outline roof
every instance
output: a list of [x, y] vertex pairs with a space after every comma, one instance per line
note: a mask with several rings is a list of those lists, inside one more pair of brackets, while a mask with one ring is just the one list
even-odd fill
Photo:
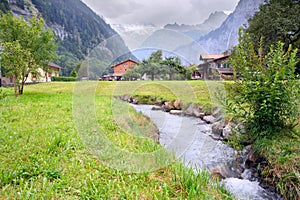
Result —
[[59, 69], [63, 69], [63, 68], [56, 64], [52, 62], [51, 62], [47, 65], [50, 67]]
[[119, 65], [121, 65], [129, 61], [134, 62], [136, 64], [140, 64], [138, 62], [131, 59], [126, 59], [128, 60], [125, 60], [119, 63], [112, 66], [111, 68], [113, 68]]
[[229, 55], [227, 55], [213, 60], [215, 62], [225, 60], [229, 58]]
[[200, 56], [200, 60], [212, 60], [220, 58], [226, 56], [223, 54], [203, 54], [201, 55]]

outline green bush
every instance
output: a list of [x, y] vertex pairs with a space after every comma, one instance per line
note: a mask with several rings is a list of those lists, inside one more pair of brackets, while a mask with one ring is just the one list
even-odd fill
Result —
[[240, 44], [235, 48], [231, 57], [231, 62], [236, 74], [236, 81], [231, 86], [229, 97], [227, 103], [228, 109], [236, 117], [245, 123], [246, 127], [246, 131], [250, 136], [253, 141], [263, 138], [270, 138], [274, 135], [288, 129], [290, 130], [297, 125], [299, 117], [299, 82], [295, 76], [296, 56], [297, 48], [293, 51], [291, 46], [287, 52], [284, 51], [284, 44], [280, 42], [276, 46], [271, 46], [268, 55], [263, 55], [262, 48], [256, 51], [248, 35], [243, 35], [240, 30]]
[[62, 76], [60, 77], [51, 77], [51, 81], [58, 82], [73, 82], [77, 80], [77, 78], [75, 77], [66, 77]]

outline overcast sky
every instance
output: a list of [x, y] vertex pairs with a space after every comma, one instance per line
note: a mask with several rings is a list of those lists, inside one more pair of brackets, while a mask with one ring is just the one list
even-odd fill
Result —
[[169, 23], [175, 23], [173, 22], [188, 24], [201, 24], [213, 11], [233, 11], [235, 8], [239, 0], [82, 0], [98, 14], [104, 16], [108, 23], [113, 24], [144, 24], [165, 25]]

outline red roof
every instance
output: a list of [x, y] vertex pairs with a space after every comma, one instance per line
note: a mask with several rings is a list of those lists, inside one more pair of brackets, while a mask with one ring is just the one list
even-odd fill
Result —
[[119, 65], [121, 65], [129, 61], [131, 61], [135, 63], [135, 64], [139, 64], [139, 63], [131, 59], [127, 59], [127, 60], [121, 62], [117, 64], [116, 64], [110, 68], [113, 68]]

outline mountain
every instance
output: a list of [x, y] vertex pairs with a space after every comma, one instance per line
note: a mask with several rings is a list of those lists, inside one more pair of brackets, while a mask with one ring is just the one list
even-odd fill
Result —
[[156, 31], [161, 29], [161, 27], [158, 27], [152, 24], [112, 24], [113, 29], [117, 31], [125, 42], [129, 49], [134, 50], [140, 48], [143, 42], [151, 35]]
[[227, 20], [217, 29], [211, 32], [202, 38], [198, 41], [201, 46], [209, 53], [221, 53], [237, 45], [238, 41], [238, 31], [239, 27], [243, 26], [248, 24], [248, 20], [251, 15], [252, 17], [255, 12], [259, 11], [259, 6], [264, 3], [264, 0], [241, 0], [238, 4], [234, 12], [228, 16]]
[[194, 39], [199, 39], [200, 37], [205, 35], [211, 31], [221, 26], [221, 24], [225, 21], [228, 16], [222, 11], [217, 11], [213, 13], [201, 24], [193, 25], [187, 25], [183, 24], [179, 25], [176, 23], [172, 24], [168, 24], [163, 28], [176, 31], [183, 33], [188, 36]]
[[191, 62], [195, 63], [199, 63], [199, 58], [200, 54], [205, 54], [210, 53], [215, 54], [222, 53], [227, 50], [229, 50], [233, 47], [238, 44], [238, 28], [247, 25], [249, 17], [252, 16], [255, 12], [259, 11], [259, 7], [265, 0], [240, 0], [238, 4], [233, 13], [231, 13], [225, 21], [224, 21], [220, 27], [197, 40], [192, 42], [187, 45], [183, 45], [174, 51], [183, 56]]
[[[158, 49], [162, 49], [167, 56], [170, 52], [174, 52], [175, 49], [181, 46], [189, 44], [202, 36], [212, 30], [216, 28], [226, 19], [227, 15], [223, 12], [215, 12], [210, 15], [208, 19], [204, 21], [204, 23], [196, 25], [183, 25], [185, 24], [178, 25], [177, 23], [173, 24], [169, 24], [161, 28], [153, 26], [152, 27], [146, 26], [142, 26], [140, 30], [136, 29], [126, 32], [125, 38], [121, 32], [121, 35], [125, 41], [131, 43], [129, 44], [135, 43], [134, 48], [130, 48], [133, 50], [133, 54], [140, 60], [147, 57], [152, 50], [152, 52]], [[120, 27], [117, 27], [118, 32], [120, 33]]]
[[176, 23], [172, 24], [168, 24], [162, 29], [156, 31], [151, 35], [143, 42], [142, 47], [163, 47], [168, 49], [172, 48], [174, 49], [179, 46], [187, 44], [197, 39], [211, 31], [219, 27], [226, 18], [228, 16], [223, 12], [215, 12], [209, 16], [209, 17], [204, 23], [196, 25], [188, 25], [182, 24], [180, 25]]
[[[65, 68], [63, 71], [64, 75], [68, 75], [75, 66], [78, 61], [86, 58], [87, 54], [89, 54], [93, 51], [97, 50], [97, 64], [103, 66], [107, 66], [116, 59], [119, 59], [126, 54], [131, 55], [123, 40], [101, 17], [96, 14], [80, 0], [1, 0], [0, 8], [5, 11], [8, 5], [10, 10], [16, 15], [23, 15], [25, 19], [33, 16], [34, 15], [42, 16], [45, 20], [47, 26], [52, 28], [59, 41], [59, 54], [60, 58], [55, 62]], [[96, 71], [99, 73], [105, 69], [101, 69]]]

